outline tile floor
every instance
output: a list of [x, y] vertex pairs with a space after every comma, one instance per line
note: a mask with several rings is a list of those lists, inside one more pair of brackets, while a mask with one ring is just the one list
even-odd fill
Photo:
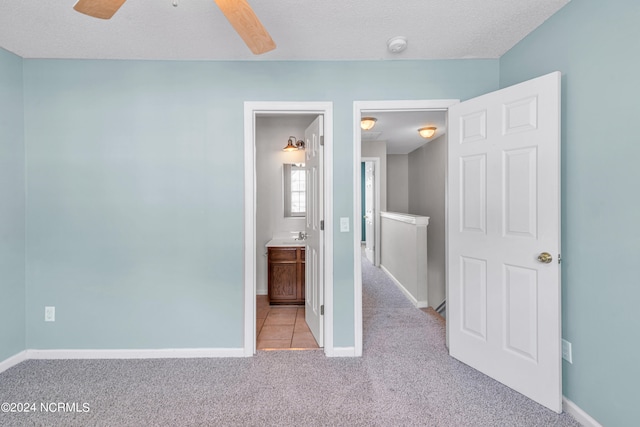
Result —
[[275, 349], [318, 349], [319, 347], [305, 321], [305, 308], [294, 306], [270, 306], [266, 295], [258, 295], [256, 298], [256, 308], [257, 312], [256, 316], [257, 350]]

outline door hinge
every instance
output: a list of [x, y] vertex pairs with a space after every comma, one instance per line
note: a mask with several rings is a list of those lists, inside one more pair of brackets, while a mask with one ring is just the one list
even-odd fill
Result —
[[320, 314], [323, 315], [324, 315], [324, 305], [321, 305], [320, 308]]
[[561, 255], [562, 254], [558, 254], [558, 264], [560, 264], [562, 260]]
[[324, 146], [324, 135], [320, 135], [320, 145], [323, 146]]
[[323, 231], [324, 231], [324, 220], [321, 220], [320, 223], [320, 230]]

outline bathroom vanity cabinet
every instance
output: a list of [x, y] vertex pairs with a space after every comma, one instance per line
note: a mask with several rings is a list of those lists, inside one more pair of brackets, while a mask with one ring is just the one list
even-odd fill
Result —
[[292, 247], [283, 247], [268, 247], [268, 293], [270, 304], [305, 305], [305, 248], [300, 246]]

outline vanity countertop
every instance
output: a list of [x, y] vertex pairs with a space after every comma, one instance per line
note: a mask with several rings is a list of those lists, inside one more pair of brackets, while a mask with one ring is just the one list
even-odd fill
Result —
[[296, 240], [292, 238], [275, 238], [266, 243], [265, 247], [305, 247], [305, 240]]

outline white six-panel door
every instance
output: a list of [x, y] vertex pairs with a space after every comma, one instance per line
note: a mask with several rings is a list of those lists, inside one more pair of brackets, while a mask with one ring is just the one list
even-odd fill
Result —
[[560, 247], [560, 73], [556, 72], [455, 105], [449, 111], [448, 194], [448, 261], [449, 287], [448, 318], [450, 355], [555, 411], [561, 412], [561, 383]]
[[305, 275], [305, 320], [320, 347], [324, 346], [323, 331], [323, 315], [322, 311], [324, 290], [324, 237], [321, 225], [324, 210], [323, 201], [323, 148], [320, 143], [323, 135], [323, 116], [319, 115], [305, 131], [306, 206], [306, 223], [305, 230], [306, 234]]

